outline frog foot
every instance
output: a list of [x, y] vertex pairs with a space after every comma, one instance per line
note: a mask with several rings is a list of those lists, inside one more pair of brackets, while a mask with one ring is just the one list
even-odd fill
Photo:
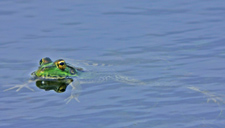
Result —
[[32, 91], [34, 91], [34, 89], [30, 88], [28, 85], [28, 83], [24, 83], [26, 84], [19, 85], [15, 85], [15, 86], [4, 90], [4, 91], [8, 91], [13, 89], [18, 88], [16, 91], [17, 93], [19, 91], [24, 87]]
[[213, 97], [209, 97], [207, 100], [207, 104], [208, 103], [211, 101], [213, 101], [215, 103], [219, 103], [217, 104], [224, 103], [225, 103], [225, 101], [221, 98], [213, 95]]
[[81, 88], [79, 80], [75, 80], [75, 82], [70, 84], [72, 88], [71, 95], [63, 101], [66, 101], [66, 105], [67, 104], [73, 99], [74, 99], [78, 102], [80, 102], [78, 98], [80, 93]]
[[201, 89], [192, 86], [191, 87], [187, 87], [190, 89], [201, 93], [208, 97], [207, 102], [208, 104], [211, 100], [212, 101], [215, 103], [219, 103], [217, 104], [221, 103], [224, 103], [225, 105], [225, 102], [223, 98], [220, 98], [223, 96], [219, 96], [214, 94], [207, 91], [199, 90]]
[[80, 102], [78, 98], [79, 95], [72, 95], [72, 93], [69, 97], [64, 100], [64, 102], [65, 100], [67, 105], [72, 99], [74, 99], [78, 102]]

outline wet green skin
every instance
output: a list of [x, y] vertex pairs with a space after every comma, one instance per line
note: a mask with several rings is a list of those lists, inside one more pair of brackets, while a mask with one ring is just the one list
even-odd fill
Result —
[[54, 62], [44, 63], [39, 66], [38, 70], [32, 73], [31, 75], [32, 75], [34, 79], [61, 79], [73, 77], [77, 77], [81, 72], [83, 72], [81, 68], [76, 68], [69, 65], [65, 63], [66, 67], [66, 68], [62, 70], [63, 69], [59, 69], [56, 65], [56, 64], [58, 60]]

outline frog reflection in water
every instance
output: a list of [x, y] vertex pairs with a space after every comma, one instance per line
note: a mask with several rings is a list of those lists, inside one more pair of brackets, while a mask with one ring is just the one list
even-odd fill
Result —
[[37, 80], [36, 82], [36, 86], [41, 89], [44, 89], [46, 91], [53, 90], [59, 93], [64, 92], [65, 92], [68, 85], [72, 83], [70, 82], [73, 82], [73, 79], [71, 78], [66, 78], [68, 79], [64, 79], [60, 80], [62, 79], [56, 80]]
[[[15, 91], [19, 91], [21, 88], [25, 87], [33, 91], [35, 91], [28, 86], [28, 83], [35, 81], [36, 81], [36, 85], [41, 89], [50, 90], [54, 90], [57, 92], [64, 92], [69, 84], [71, 85], [73, 90], [76, 90], [76, 86], [72, 84], [73, 80], [72, 77], [77, 77], [81, 73], [85, 71], [81, 68], [78, 68], [70, 65], [66, 63], [63, 59], [56, 60], [54, 63], [49, 57], [45, 57], [40, 60], [40, 65], [37, 71], [31, 73], [32, 77], [29, 81], [29, 82], [22, 85], [17, 85], [11, 88], [5, 90], [5, 91], [10, 90], [15, 88], [19, 88]], [[68, 99], [68, 103], [71, 99], [75, 99], [79, 102], [78, 98], [77, 100], [77, 95], [71, 93], [71, 95]], [[76, 84], [79, 85], [79, 84], [80, 83]]]

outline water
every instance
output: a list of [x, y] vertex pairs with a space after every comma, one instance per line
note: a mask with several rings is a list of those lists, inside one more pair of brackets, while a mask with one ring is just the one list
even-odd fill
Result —
[[[151, 1], [144, 0], [138, 1], [130, 0], [118, 1], [120, 0], [108, 1], [99, 0], [95, 1], [37, 1], [20, 0], [16, 1], [0, 1], [0, 83], [0, 89], [4, 90], [18, 84], [24, 84], [29, 78], [31, 72], [37, 69], [39, 60], [43, 57], [48, 56], [55, 60], [59, 58], [75, 62], [88, 70], [107, 73], [116, 73], [130, 78], [139, 80], [146, 83], [146, 85], [115, 81], [111, 80], [103, 83], [81, 83], [82, 91], [79, 97], [80, 102], [73, 100], [67, 104], [64, 100], [70, 95], [71, 87], [64, 93], [57, 93], [38, 89], [33, 82], [28, 85], [36, 91], [32, 92], [24, 87], [19, 92], [12, 90], [0, 93], [0, 128], [16, 127], [20, 128], [35, 127], [77, 127], [88, 128], [92, 127], [103, 128], [145, 128], [149, 127], [160, 128], [170, 127], [175, 128], [217, 128], [224, 127], [225, 123], [224, 103], [225, 99], [224, 94], [224, 64], [225, 50], [224, 41], [225, 29], [224, 19], [225, 3], [221, 0], [212, 1], [198, 0], [181, 1], [177, 0], [167, 1], [163, 0]], [[95, 65], [84, 65], [90, 62]]]

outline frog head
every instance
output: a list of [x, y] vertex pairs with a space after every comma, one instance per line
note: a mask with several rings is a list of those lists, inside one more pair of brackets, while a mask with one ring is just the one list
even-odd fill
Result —
[[37, 71], [33, 72], [32, 75], [33, 75], [37, 78], [48, 79], [62, 79], [73, 76], [77, 76], [77, 70], [73, 67], [67, 64], [63, 59], [59, 59], [54, 62], [52, 62], [52, 60], [48, 57], [44, 57], [46, 58], [42, 58], [39, 63], [40, 65]]

